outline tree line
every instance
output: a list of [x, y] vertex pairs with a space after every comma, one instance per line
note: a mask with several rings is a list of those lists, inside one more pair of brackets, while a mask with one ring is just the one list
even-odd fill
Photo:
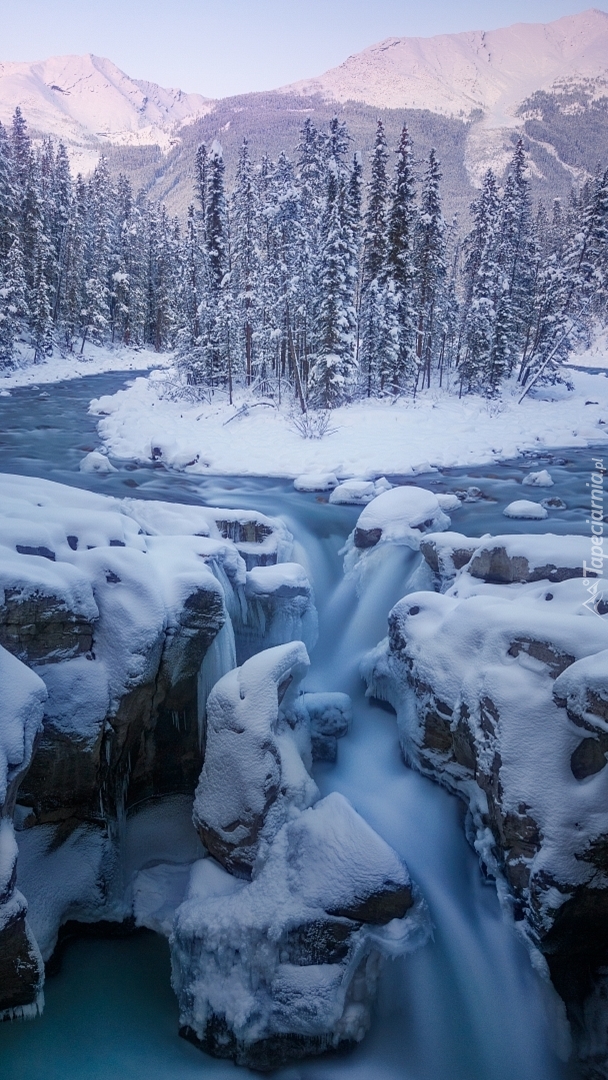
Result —
[[198, 147], [195, 163], [195, 200], [183, 225], [141, 192], [135, 196], [126, 177], [111, 178], [103, 156], [90, 178], [71, 177], [66, 149], [47, 140], [34, 148], [19, 108], [9, 131], [0, 126], [0, 364], [9, 365], [21, 346], [32, 350], [37, 360], [54, 351], [82, 352], [87, 341], [175, 349], [181, 389], [191, 396], [244, 385], [265, 396], [294, 395], [301, 408], [330, 408], [359, 397], [414, 395], [424, 387], [448, 386], [459, 393], [497, 394], [506, 379], [555, 378], [559, 363], [607, 312], [608, 256], [608, 170], [587, 181], [564, 205], [533, 207], [523, 143], [518, 141], [503, 186], [490, 169], [471, 208], [471, 228], [463, 239], [458, 222], [444, 220], [441, 201], [441, 167], [434, 150], [419, 163], [406, 127], [392, 156], [379, 120], [366, 181], [345, 124], [335, 117], [322, 132], [307, 118], [292, 162], [285, 154], [255, 164], [243, 142], [232, 192], [227, 193], [220, 143]]

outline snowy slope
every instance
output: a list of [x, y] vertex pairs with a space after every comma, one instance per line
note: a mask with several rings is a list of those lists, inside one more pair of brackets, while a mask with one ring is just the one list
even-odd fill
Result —
[[159, 144], [164, 150], [170, 145], [172, 133], [177, 126], [191, 121], [212, 109], [212, 102], [198, 94], [187, 94], [178, 89], [165, 89], [153, 83], [133, 80], [108, 59], [89, 55], [54, 57], [44, 61], [0, 63], [0, 122], [9, 123], [16, 106], [20, 106], [32, 130], [60, 138], [70, 146], [96, 148], [95, 159], [101, 143], [128, 145]]
[[357, 100], [382, 108], [421, 108], [452, 116], [467, 116], [478, 108], [490, 114], [497, 127], [509, 124], [517, 105], [537, 89], [549, 89], [558, 80], [594, 79], [608, 73], [608, 13], [591, 9], [580, 14], [565, 17], [549, 24], [519, 24], [493, 31], [477, 31], [424, 38], [391, 38], [368, 48], [316, 79], [299, 82], [283, 89], [305, 95], [318, 93], [341, 102]]

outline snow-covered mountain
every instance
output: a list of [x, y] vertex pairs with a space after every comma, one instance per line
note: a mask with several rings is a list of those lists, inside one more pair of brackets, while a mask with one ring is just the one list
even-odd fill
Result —
[[319, 93], [340, 102], [359, 101], [381, 108], [406, 108], [427, 109], [447, 115], [466, 117], [480, 109], [492, 118], [496, 126], [508, 124], [519, 104], [537, 90], [552, 88], [554, 84], [608, 76], [608, 13], [592, 8], [584, 13], [562, 18], [549, 24], [519, 24], [493, 31], [477, 31], [424, 38], [390, 38], [348, 58], [344, 63], [317, 78], [296, 83], [283, 89], [305, 95]]
[[512, 129], [524, 126], [523, 103], [538, 91], [550, 92], [559, 98], [574, 91], [583, 91], [588, 102], [608, 95], [608, 14], [595, 8], [548, 24], [519, 23], [503, 29], [441, 35], [428, 38], [393, 37], [366, 49], [315, 79], [302, 81], [281, 89], [291, 94], [316, 95], [343, 103], [354, 100], [383, 109], [424, 109], [451, 117], [476, 120], [467, 139], [466, 166], [472, 182], [478, 184], [489, 166], [500, 173], [512, 154]]
[[319, 77], [264, 93], [253, 93], [218, 101], [130, 78], [109, 60], [91, 55], [56, 57], [37, 63], [0, 63], [0, 121], [7, 123], [19, 104], [33, 134], [50, 134], [66, 142], [74, 170], [92, 170], [104, 146], [117, 167], [131, 175], [135, 187], [145, 187], [177, 213], [183, 213], [192, 198], [192, 159], [197, 143], [219, 138], [226, 152], [229, 178], [243, 137], [248, 137], [254, 156], [294, 151], [303, 114], [310, 113], [320, 127], [325, 127], [338, 101], [359, 149], [367, 160], [378, 110], [382, 112], [389, 138], [395, 142], [405, 115], [421, 155], [435, 144], [442, 162], [450, 212], [466, 210], [472, 187], [478, 187], [488, 166], [501, 175], [512, 157], [514, 140], [520, 131], [524, 134], [538, 196], [549, 201], [586, 177], [605, 156], [608, 143], [608, 13], [593, 9], [546, 24], [520, 24], [489, 32], [479, 31], [424, 38], [391, 38], [364, 50]]
[[100, 144], [131, 145], [159, 144], [164, 150], [169, 147], [176, 127], [192, 121], [212, 108], [212, 102], [198, 94], [187, 94], [178, 89], [165, 89], [153, 83], [130, 78], [108, 59], [89, 55], [53, 57], [45, 61], [0, 63], [0, 120], [5, 123], [10, 120], [16, 106], [20, 106], [32, 131], [61, 138], [69, 147], [72, 158], [79, 159], [80, 168], [91, 157], [93, 165], [99, 154]]

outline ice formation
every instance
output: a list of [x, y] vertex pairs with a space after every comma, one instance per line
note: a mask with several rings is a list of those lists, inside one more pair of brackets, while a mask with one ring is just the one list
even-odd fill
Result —
[[272, 1069], [290, 1060], [358, 1042], [366, 1031], [383, 956], [400, 955], [423, 943], [429, 931], [428, 916], [402, 861], [337, 792], [322, 799], [306, 767], [311, 762], [311, 716], [318, 730], [344, 733], [351, 705], [345, 695], [296, 695], [309, 663], [306, 649], [300, 641], [261, 652], [218, 682], [208, 700], [207, 750], [194, 805], [194, 822], [211, 856], [194, 864], [185, 901], [177, 910], [171, 939], [173, 982], [179, 998], [181, 1033], [210, 1053], [259, 1070]]

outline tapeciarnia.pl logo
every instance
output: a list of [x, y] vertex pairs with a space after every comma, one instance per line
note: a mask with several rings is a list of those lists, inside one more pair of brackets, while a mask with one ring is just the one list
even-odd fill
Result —
[[583, 560], [583, 583], [589, 595], [582, 605], [600, 617], [608, 614], [608, 601], [604, 600], [603, 581], [604, 560], [608, 557], [604, 552], [604, 483], [606, 472], [602, 458], [593, 461], [594, 469], [591, 475], [591, 482], [586, 485], [590, 490], [590, 518], [586, 520], [591, 527], [591, 555], [590, 564]]

